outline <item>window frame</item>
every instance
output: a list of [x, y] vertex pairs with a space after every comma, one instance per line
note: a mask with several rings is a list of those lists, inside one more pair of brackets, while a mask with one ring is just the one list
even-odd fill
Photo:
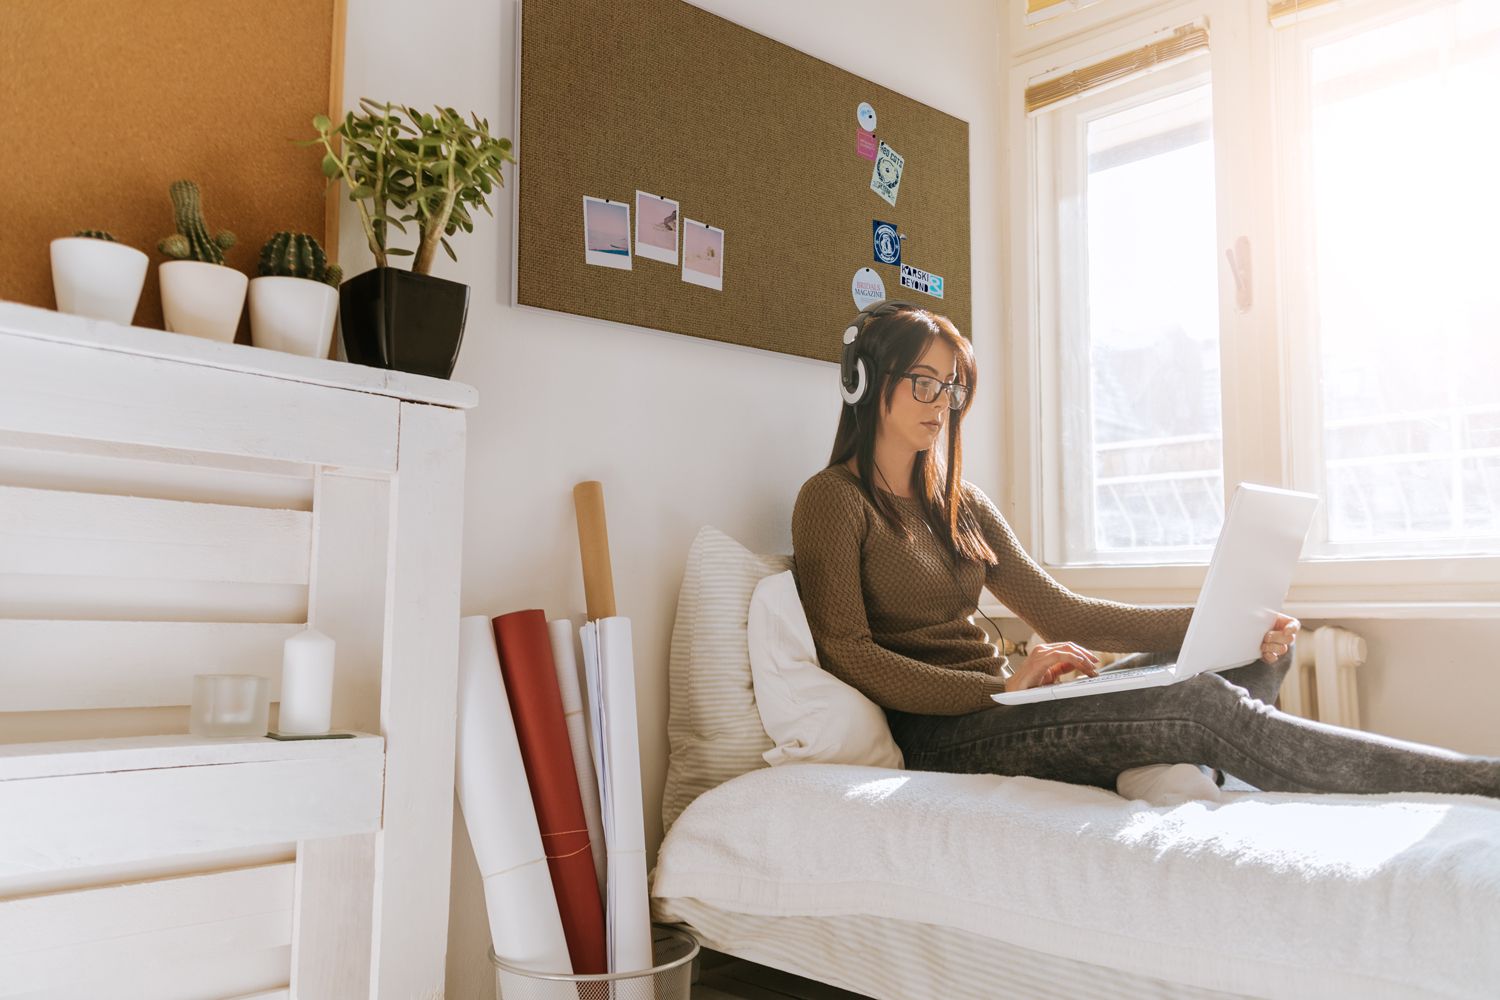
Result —
[[1091, 122], [1148, 99], [1181, 93], [1198, 86], [1204, 70], [1211, 54], [1204, 52], [1112, 87], [1091, 92], [1034, 119], [1038, 157], [1059, 153], [1048, 174], [1055, 212], [1042, 211], [1045, 202], [1038, 200], [1039, 231], [1055, 239], [1054, 251], [1039, 267], [1041, 328], [1058, 331], [1039, 351], [1042, 384], [1060, 389], [1042, 397], [1046, 441], [1056, 442], [1052, 463], [1042, 467], [1052, 493], [1058, 497], [1055, 535], [1048, 541], [1047, 560], [1055, 565], [1148, 565], [1206, 560], [1210, 547], [1176, 546], [1113, 561], [1080, 559], [1079, 550], [1094, 551], [1094, 542], [1067, 538], [1065, 518], [1078, 519], [1078, 511], [1084, 508], [1086, 522], [1092, 526], [1097, 490], [1088, 461], [1063, 464], [1057, 456], [1086, 446], [1092, 449], [1093, 427], [1091, 368], [1064, 365], [1064, 357], [1089, 351], [1087, 296], [1082, 286], [1089, 270], [1087, 225], [1082, 211], [1088, 187], [1087, 131]]
[[[1310, 170], [1308, 104], [1303, 100], [1304, 74], [1311, 51], [1317, 46], [1448, 4], [1448, 0], [1365, 0], [1361, 3], [1316, 8], [1270, 29], [1275, 103], [1288, 126], [1282, 129], [1275, 170], [1284, 188], [1277, 202], [1281, 281], [1285, 289], [1280, 328], [1290, 331], [1316, 325], [1316, 285], [1302, 277], [1315, 273], [1316, 239], [1312, 226], [1300, 222], [1296, 206], [1311, 202], [1313, 182]], [[1288, 457], [1291, 483], [1315, 491], [1323, 478], [1324, 465], [1322, 435], [1324, 428], [1319, 380], [1320, 350], [1315, 337], [1287, 336], [1288, 377], [1287, 414], [1293, 432]], [[1438, 556], [1422, 551], [1421, 543], [1329, 542], [1327, 518], [1319, 518], [1310, 535], [1310, 543], [1323, 550], [1317, 562], [1360, 562], [1367, 564], [1401, 561], [1407, 573], [1439, 581], [1448, 578], [1443, 567], [1428, 565], [1453, 560], [1473, 560], [1481, 569], [1486, 560], [1497, 567], [1492, 578], [1500, 580], [1500, 555], [1489, 553], [1454, 553]], [[1406, 554], [1389, 551], [1405, 548]]]
[[[1208, 25], [1217, 211], [1224, 477], [1226, 496], [1240, 480], [1294, 487], [1305, 480], [1294, 465], [1296, 428], [1307, 427], [1303, 361], [1282, 308], [1283, 288], [1298, 293], [1274, 250], [1285, 235], [1288, 194], [1277, 174], [1296, 152], [1277, 138], [1276, 32], [1263, 4], [1232, 0], [1180, 1], [1100, 0], [1082, 10], [1047, 21], [1012, 39], [1004, 60], [1005, 182], [1009, 194], [1003, 284], [1008, 294], [1008, 384], [1003, 467], [1010, 471], [1003, 496], [1007, 515], [1026, 548], [1056, 579], [1075, 591], [1136, 603], [1184, 604], [1195, 599], [1207, 568], [1204, 562], [1068, 565], [1061, 563], [1061, 490], [1044, 457], [1059, 439], [1047, 354], [1057, 346], [1040, 331], [1057, 328], [1047, 303], [1058, 282], [1044, 249], [1057, 233], [1039, 206], [1055, 195], [1056, 166], [1041, 141], [1037, 120], [1024, 112], [1027, 85], [1140, 46], [1195, 20]], [[1438, 616], [1446, 606], [1474, 615], [1492, 606], [1499, 615], [1500, 556], [1304, 558], [1295, 575], [1287, 606], [1332, 609], [1369, 608], [1385, 617], [1407, 615], [1417, 608]], [[1235, 305], [1235, 278], [1223, 254], [1240, 236], [1248, 240], [1254, 299], [1243, 313]], [[1393, 6], [1396, 0], [1350, 0], [1327, 6], [1346, 18]], [[1325, 15], [1301, 14], [1300, 22]]]

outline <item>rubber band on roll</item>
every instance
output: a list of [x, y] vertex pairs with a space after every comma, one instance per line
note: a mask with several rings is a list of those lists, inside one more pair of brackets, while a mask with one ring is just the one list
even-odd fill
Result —
[[546, 854], [546, 859], [553, 860], [567, 858], [580, 854], [590, 849], [590, 844], [586, 843], [582, 848], [565, 854]]

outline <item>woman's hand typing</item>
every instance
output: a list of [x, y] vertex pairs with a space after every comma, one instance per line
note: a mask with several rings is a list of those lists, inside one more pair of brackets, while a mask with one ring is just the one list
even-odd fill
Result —
[[1005, 691], [1016, 691], [1052, 683], [1065, 673], [1076, 670], [1091, 676], [1098, 675], [1099, 659], [1087, 650], [1071, 642], [1039, 643], [1031, 649], [1022, 665], [1005, 682]]

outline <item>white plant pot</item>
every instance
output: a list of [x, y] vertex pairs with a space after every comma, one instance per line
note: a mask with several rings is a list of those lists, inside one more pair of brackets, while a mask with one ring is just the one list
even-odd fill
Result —
[[162, 263], [158, 268], [166, 330], [229, 342], [234, 340], [244, 303], [249, 278], [243, 273], [228, 266], [188, 260], [175, 260]]
[[82, 237], [66, 237], [52, 240], [50, 249], [53, 284], [59, 311], [130, 325], [133, 320], [150, 259], [140, 250], [114, 242]]
[[327, 358], [332, 339], [334, 321], [338, 305], [338, 290], [327, 283], [304, 278], [280, 276], [260, 276], [249, 281], [249, 302], [252, 342], [254, 346], [318, 358]]

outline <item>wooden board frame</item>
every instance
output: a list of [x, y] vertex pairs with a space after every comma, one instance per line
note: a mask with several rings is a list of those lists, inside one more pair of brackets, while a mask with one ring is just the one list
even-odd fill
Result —
[[[857, 311], [850, 287], [857, 270], [869, 266], [883, 278], [887, 297], [908, 299], [946, 315], [967, 335], [971, 311], [968, 123], [679, 0], [644, 0], [624, 6], [595, 0], [524, 0], [517, 9], [517, 157], [513, 303], [825, 360], [837, 360], [841, 332]], [[722, 292], [685, 282], [677, 266], [635, 256], [629, 271], [585, 263], [582, 196], [630, 201], [632, 249], [637, 189], [680, 202], [679, 216], [725, 230]], [[856, 154], [858, 104], [869, 101], [877, 111], [877, 135], [906, 159], [895, 207], [869, 188], [874, 163]], [[903, 261], [946, 279], [943, 299], [900, 287], [900, 268], [874, 261], [872, 222], [896, 223], [903, 237]]]

